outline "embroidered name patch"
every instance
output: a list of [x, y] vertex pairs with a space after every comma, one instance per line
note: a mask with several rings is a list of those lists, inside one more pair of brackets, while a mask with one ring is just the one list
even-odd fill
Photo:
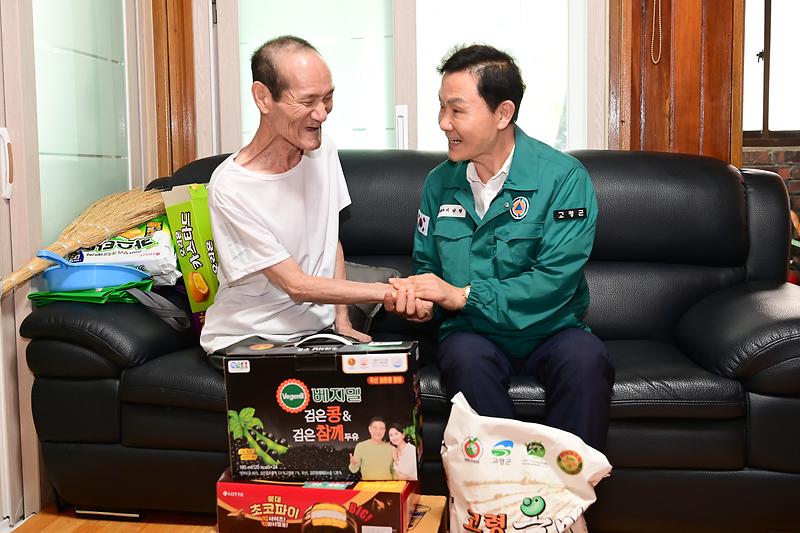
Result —
[[448, 217], [465, 218], [466, 214], [465, 209], [461, 205], [455, 204], [444, 204], [440, 206], [437, 218]]
[[425, 236], [427, 236], [430, 217], [425, 215], [418, 209], [417, 230]]
[[554, 219], [558, 221], [565, 220], [586, 219], [586, 208], [572, 208], [574, 209], [557, 210], [553, 212], [554, 216]]

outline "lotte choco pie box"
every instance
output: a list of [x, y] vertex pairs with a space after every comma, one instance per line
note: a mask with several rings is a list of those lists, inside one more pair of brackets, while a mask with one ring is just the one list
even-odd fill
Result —
[[217, 519], [219, 533], [235, 533], [279, 531], [285, 533], [404, 533], [411, 528], [417, 515], [432, 511], [432, 505], [414, 505], [420, 498], [417, 491], [417, 481], [314, 481], [302, 483], [276, 482], [233, 482], [227, 470], [217, 483]]
[[269, 344], [239, 345], [227, 353], [224, 366], [232, 479], [239, 481], [301, 481], [416, 480], [422, 451], [419, 383], [416, 372], [418, 350], [416, 341], [338, 345], [273, 346]]

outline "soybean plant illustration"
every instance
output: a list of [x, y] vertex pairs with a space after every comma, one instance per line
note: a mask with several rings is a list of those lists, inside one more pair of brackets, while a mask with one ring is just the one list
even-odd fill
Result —
[[416, 428], [413, 424], [403, 428], [403, 434], [406, 438], [409, 443], [416, 446], [417, 442]]
[[237, 412], [233, 410], [228, 410], [228, 428], [231, 435], [234, 440], [243, 438], [264, 464], [269, 465], [280, 465], [279, 457], [287, 452], [288, 446], [285, 439], [275, 440], [275, 436], [271, 433], [264, 434], [264, 424], [259, 418], [255, 417], [255, 409], [251, 407], [246, 407]]

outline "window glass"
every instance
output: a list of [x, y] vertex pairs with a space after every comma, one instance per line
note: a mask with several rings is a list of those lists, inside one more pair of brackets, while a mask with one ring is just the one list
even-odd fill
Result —
[[797, 25], [800, 20], [800, 3], [796, 0], [772, 0], [770, 59], [769, 129], [773, 131], [790, 130], [800, 130], [800, 103], [798, 103], [798, 87], [800, 87], [800, 70], [797, 66], [798, 62]]
[[127, 140], [127, 104], [125, 82], [124, 24], [122, 0], [33, 0], [34, 45], [43, 241], [47, 244], [55, 241], [62, 230], [93, 201], [129, 187], [129, 174]]
[[259, 113], [250, 93], [252, 82], [250, 58], [254, 50], [269, 39], [282, 35], [291, 34], [307, 39], [323, 56], [331, 69], [335, 90], [333, 111], [326, 122], [325, 130], [335, 141], [339, 148], [393, 148], [395, 144], [394, 91], [394, 21], [392, 0], [308, 0], [290, 3], [280, 0], [239, 0], [240, 61], [240, 81], [242, 117], [242, 144], [250, 142], [258, 126]]
[[[396, 146], [395, 125], [395, 91], [396, 83], [395, 54], [403, 54], [394, 47], [409, 38], [416, 50], [410, 50], [416, 59], [416, 98], [416, 145], [417, 149], [442, 151], [446, 148], [437, 121], [440, 77], [435, 68], [454, 45], [480, 41], [508, 51], [517, 59], [527, 85], [518, 123], [528, 134], [561, 149], [582, 148], [586, 143], [586, 27], [586, 0], [499, 0], [489, 3], [482, 0], [458, 0], [416, 1], [414, 36], [394, 35], [395, 27], [404, 32], [405, 25], [395, 26], [395, 2], [388, 0], [310, 0], [295, 4], [274, 0], [239, 0], [240, 90], [242, 105], [242, 143], [249, 142], [257, 128], [259, 116], [250, 92], [252, 81], [249, 63], [252, 52], [266, 40], [285, 34], [293, 34], [308, 39], [323, 55], [331, 68], [335, 86], [334, 109], [326, 124], [327, 131], [341, 148], [392, 148]], [[569, 114], [571, 100], [573, 116]]]
[[514, 56], [521, 70], [527, 88], [521, 106], [517, 123], [527, 134], [560, 149], [577, 147], [569, 144], [568, 118], [569, 46], [585, 47], [585, 40], [578, 40], [571, 43], [568, 28], [568, 10], [570, 2], [542, 0], [444, 0], [435, 2], [417, 1], [417, 22], [418, 148], [429, 150], [446, 150], [443, 133], [438, 128], [438, 93], [440, 82], [437, 66], [454, 45], [481, 42], [500, 48]]

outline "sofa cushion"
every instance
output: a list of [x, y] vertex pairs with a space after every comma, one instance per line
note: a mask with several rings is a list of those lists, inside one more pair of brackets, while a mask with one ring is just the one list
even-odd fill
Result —
[[748, 406], [747, 431], [748, 437], [747, 464], [751, 467], [784, 472], [800, 473], [800, 453], [798, 453], [798, 442], [800, 442], [800, 426], [797, 422], [800, 418], [800, 397], [777, 397], [748, 393]]
[[628, 341], [606, 341], [612, 362], [616, 370], [616, 375], [611, 407], [611, 418], [636, 418], [640, 417], [718, 419], [743, 417], [745, 413], [745, 403], [744, 392], [740, 383], [705, 370], [671, 345], [657, 342], [632, 340]]
[[43, 339], [37, 339], [30, 342], [26, 351], [26, 359], [29, 367], [36, 377], [77, 378], [83, 379], [92, 378], [118, 378], [122, 371], [120, 367], [106, 357], [83, 346], [59, 340]]
[[[664, 418], [725, 419], [743, 417], [745, 413], [744, 393], [739, 383], [704, 370], [671, 345], [659, 342], [638, 340], [622, 341], [605, 341], [617, 375], [611, 399], [611, 419], [636, 418]], [[545, 391], [534, 377], [514, 376], [511, 381], [510, 393], [519, 417], [524, 420], [541, 420], [544, 416]], [[445, 414], [450, 410], [436, 366], [428, 365], [421, 370], [420, 377], [423, 411]]]
[[119, 383], [118, 379], [58, 379], [38, 377], [34, 381], [31, 392], [32, 409], [38, 437], [41, 442], [73, 442], [112, 443], [118, 441], [120, 432], [118, 393]]
[[225, 412], [226, 404], [223, 375], [220, 371], [212, 367], [204, 351], [199, 347], [177, 351], [157, 358], [139, 366], [126, 370], [123, 374], [120, 385], [120, 401], [126, 403], [181, 407], [206, 411]]
[[[345, 262], [346, 276], [348, 280], [364, 283], [373, 283], [377, 282], [386, 283], [392, 277], [397, 277], [401, 274], [395, 269], [377, 266], [373, 266], [347, 261]], [[352, 327], [357, 330], [368, 333], [373, 319], [382, 308], [382, 303], [356, 303], [348, 306], [348, 314]]]
[[586, 275], [590, 293], [590, 302], [585, 321], [602, 340], [623, 339], [646, 339], [670, 343], [676, 325], [688, 308], [708, 295], [744, 281], [746, 274], [743, 267], [715, 267], [658, 263], [603, 261], [595, 261], [587, 264]]
[[121, 407], [120, 417], [121, 423], [121, 445], [142, 448], [224, 451], [228, 449], [227, 416], [225, 412], [216, 412], [162, 405], [150, 405], [125, 403]]

